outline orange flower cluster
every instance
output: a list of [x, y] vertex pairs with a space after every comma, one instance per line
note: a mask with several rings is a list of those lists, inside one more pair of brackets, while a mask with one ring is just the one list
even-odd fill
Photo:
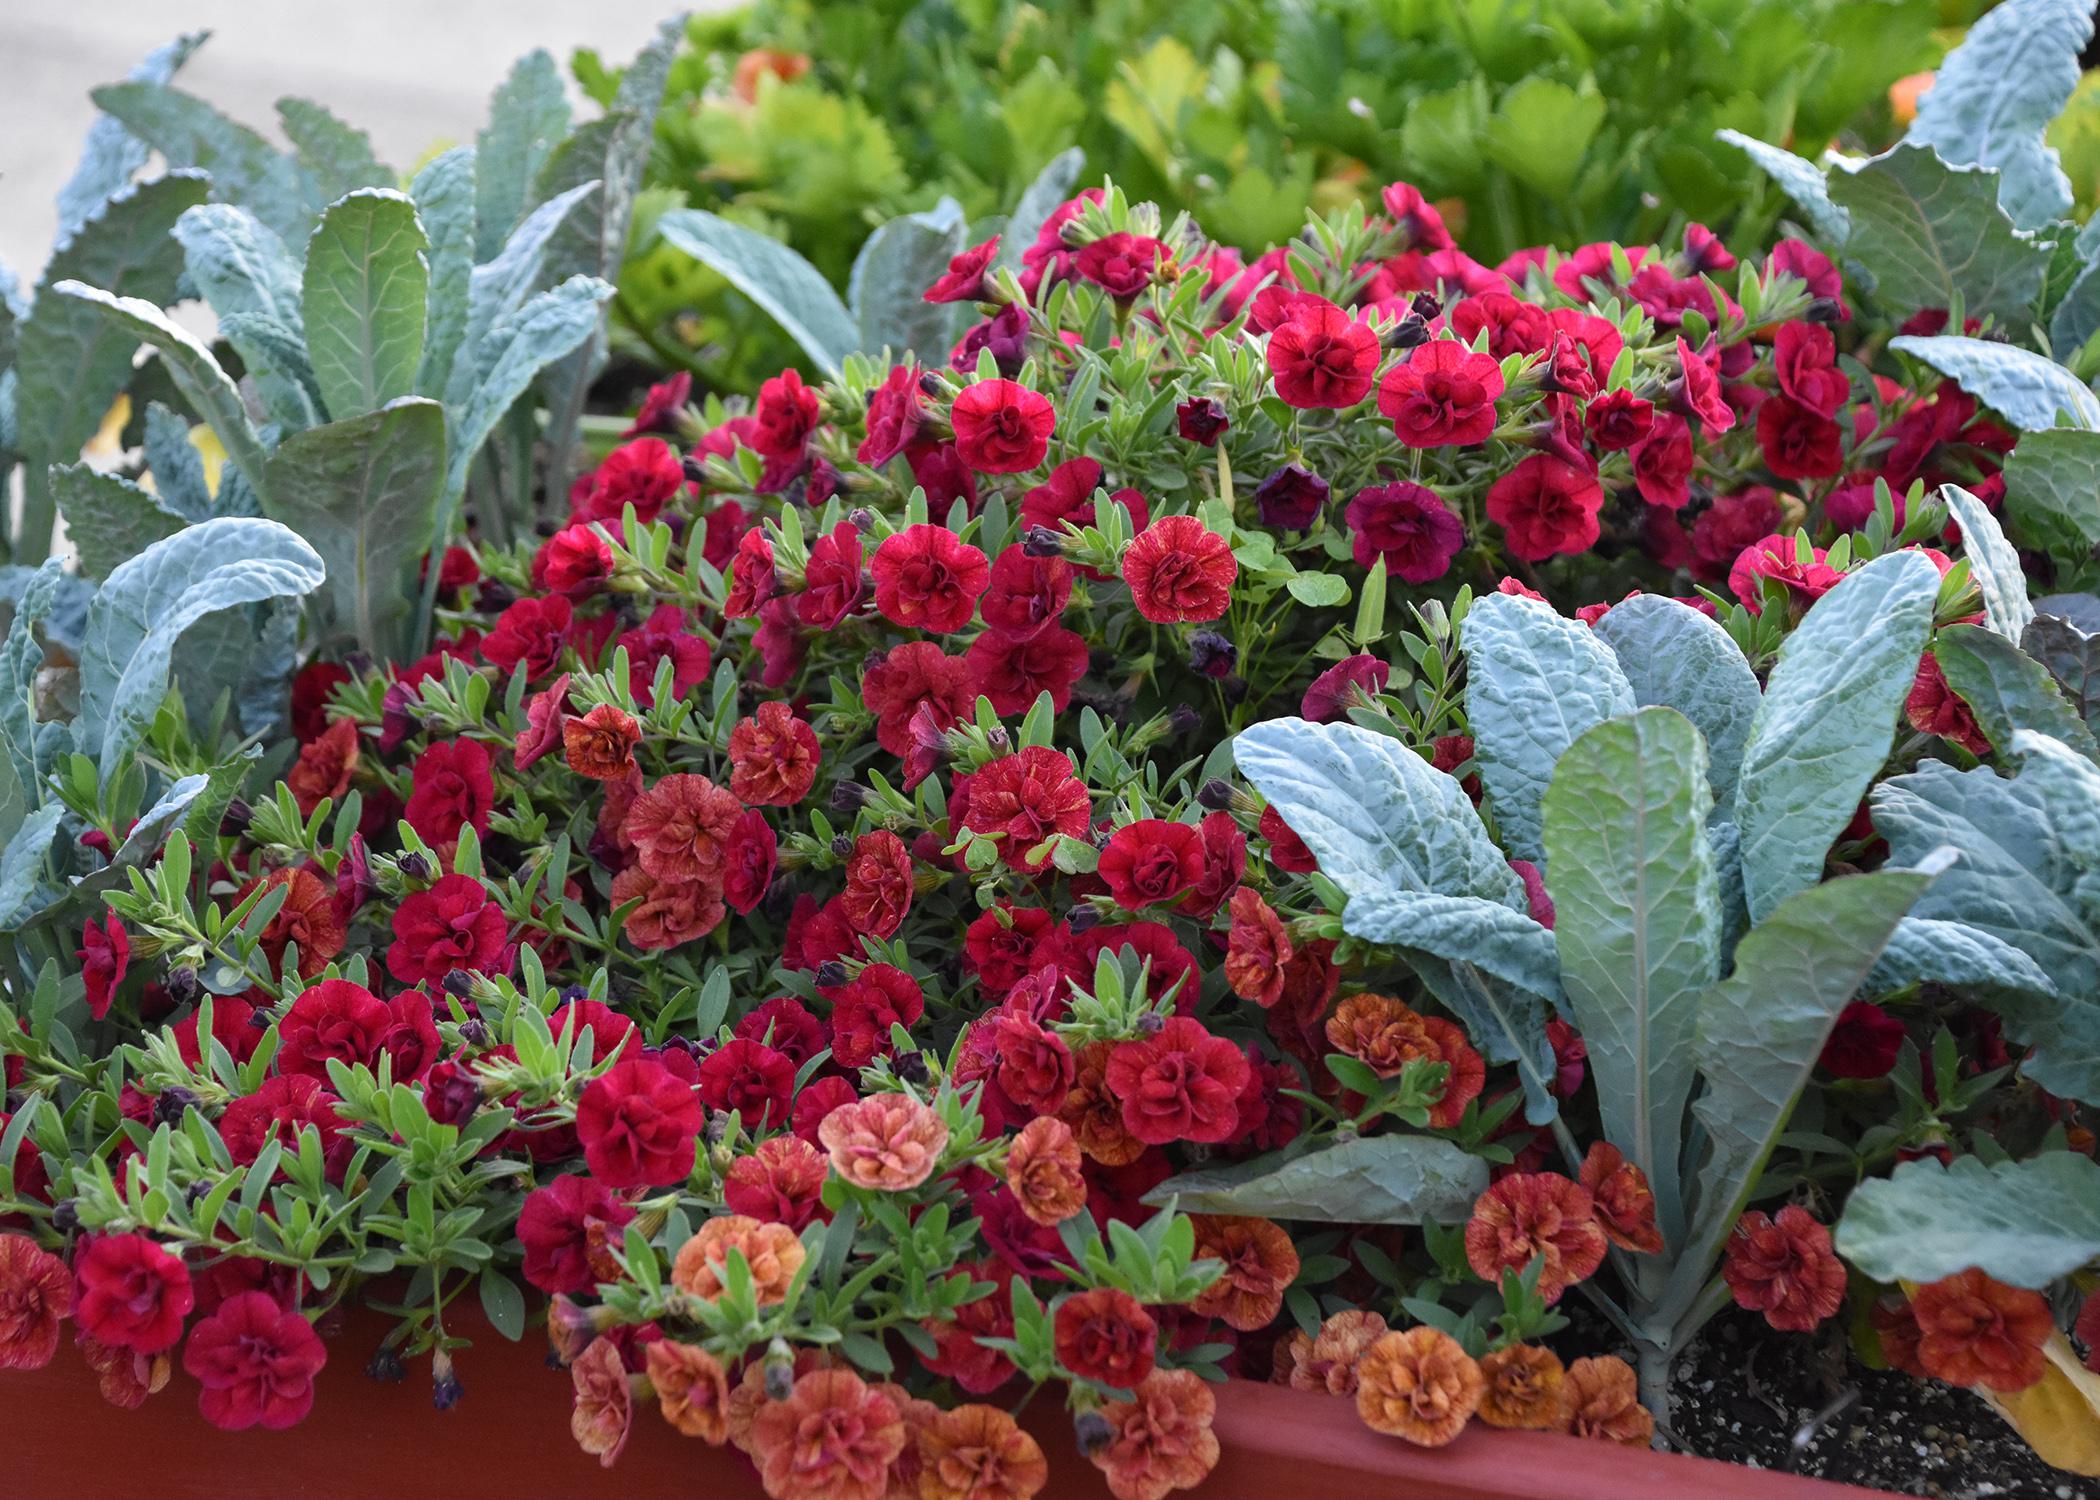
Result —
[[1300, 1259], [1288, 1232], [1274, 1222], [1260, 1217], [1194, 1215], [1196, 1258], [1221, 1260], [1224, 1272], [1192, 1305], [1198, 1313], [1219, 1318], [1236, 1330], [1250, 1331], [1266, 1327], [1280, 1312], [1285, 1292], [1300, 1273]]
[[1110, 1438], [1090, 1456], [1103, 1472], [1114, 1500], [1160, 1500], [1174, 1490], [1192, 1489], [1209, 1476], [1219, 1457], [1219, 1442], [1212, 1428], [1216, 1405], [1214, 1393], [1200, 1377], [1188, 1370], [1155, 1370], [1136, 1386], [1131, 1402], [1110, 1403], [1101, 1410], [1110, 1427]]
[[896, 1399], [844, 1369], [820, 1369], [799, 1377], [788, 1399], [762, 1403], [751, 1419], [749, 1445], [767, 1495], [776, 1500], [881, 1500], [889, 1491], [892, 1467], [910, 1443], [910, 1434]]
[[1573, 1436], [1595, 1438], [1638, 1447], [1648, 1446], [1653, 1440], [1654, 1417], [1638, 1400], [1637, 1378], [1631, 1367], [1616, 1355], [1578, 1359], [1565, 1372], [1561, 1430]]
[[[618, 822], [620, 840], [633, 848], [637, 862], [616, 876], [612, 897], [616, 905], [639, 899], [643, 905], [628, 918], [625, 931], [630, 940], [643, 948], [672, 947], [705, 935], [723, 920], [727, 910], [722, 896], [731, 866], [731, 847], [744, 807], [734, 794], [698, 774], [679, 773], [664, 776], [647, 789], [635, 791]], [[637, 775], [610, 780], [604, 816], [610, 817], [623, 800], [612, 794], [615, 787], [640, 788]]]
[[1487, 1385], [1480, 1366], [1452, 1336], [1428, 1325], [1380, 1335], [1365, 1351], [1357, 1363], [1356, 1409], [1372, 1430], [1397, 1435], [1421, 1446], [1440, 1447], [1454, 1440], [1481, 1403]]
[[748, 1266], [758, 1305], [769, 1305], [782, 1301], [807, 1255], [800, 1238], [786, 1225], [734, 1214], [709, 1219], [677, 1251], [670, 1276], [674, 1285], [689, 1295], [711, 1301], [721, 1296], [725, 1285], [727, 1257], [732, 1250], [741, 1253]]
[[1334, 1049], [1362, 1061], [1383, 1080], [1397, 1077], [1410, 1062], [1442, 1063], [1448, 1070], [1443, 1092], [1429, 1112], [1428, 1124], [1444, 1130], [1458, 1124], [1466, 1108], [1484, 1089], [1485, 1065], [1459, 1025], [1447, 1019], [1421, 1015], [1398, 999], [1366, 993], [1346, 997], [1326, 1021], [1326, 1038]]
[[1608, 1246], [1607, 1232], [1597, 1218], [1591, 1192], [1574, 1181], [1554, 1173], [1510, 1173], [1478, 1198], [1464, 1234], [1468, 1261], [1475, 1273], [1494, 1283], [1504, 1271], [1522, 1272], [1535, 1258], [1544, 1257], [1537, 1290], [1548, 1305], [1556, 1303], [1568, 1287], [1586, 1279], [1600, 1267]]

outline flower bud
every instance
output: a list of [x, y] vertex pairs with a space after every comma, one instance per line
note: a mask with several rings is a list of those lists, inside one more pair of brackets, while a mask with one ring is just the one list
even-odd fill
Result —
[[1233, 799], [1233, 790], [1229, 783], [1220, 778], [1212, 778], [1203, 784], [1197, 794], [1197, 802], [1207, 810], [1218, 811], [1229, 808]]
[[1137, 1029], [1142, 1036], [1156, 1036], [1164, 1030], [1167, 1018], [1158, 1011], [1148, 1011], [1138, 1018]]
[[1443, 307], [1441, 300], [1433, 292], [1425, 290], [1415, 294], [1410, 303], [1410, 310], [1413, 315], [1427, 321], [1432, 320], [1441, 314]]
[[518, 595], [512, 587], [498, 580], [489, 580], [481, 585], [477, 598], [479, 608], [486, 613], [500, 613], [518, 600]]
[[789, 1346], [781, 1339], [775, 1338], [770, 1345], [764, 1359], [764, 1387], [768, 1400], [781, 1401], [789, 1399], [793, 1394], [795, 1381], [794, 1358]]
[[1076, 1443], [1081, 1455], [1090, 1458], [1105, 1449], [1114, 1437], [1113, 1428], [1105, 1416], [1097, 1410], [1087, 1410], [1076, 1415], [1074, 1426]]
[[1186, 738], [1194, 734], [1202, 725], [1201, 715], [1193, 708], [1186, 704], [1177, 704], [1169, 716], [1169, 729], [1176, 738]]
[[864, 534], [873, 530], [877, 519], [875, 513], [866, 506], [856, 506], [848, 513], [847, 520], [856, 530]]
[[844, 813], [854, 812], [867, 800], [868, 792], [858, 784], [848, 781], [841, 781], [834, 786], [829, 799], [832, 810]]
[[448, 1411], [462, 1399], [464, 1392], [463, 1387], [455, 1373], [449, 1352], [439, 1349], [433, 1357], [433, 1406], [440, 1411]]
[[722, 1144], [727, 1138], [732, 1122], [732, 1115], [726, 1111], [716, 1111], [709, 1116], [705, 1129], [705, 1138], [710, 1147]]
[[468, 1046], [479, 1047], [487, 1045], [490, 1039], [490, 1034], [485, 1024], [477, 1018], [470, 1018], [460, 1023], [459, 1032], [461, 1041]]
[[1024, 532], [1021, 538], [1024, 554], [1032, 558], [1049, 558], [1062, 556], [1063, 550], [1063, 538], [1059, 533], [1046, 527], [1032, 526]]
[[1229, 638], [1218, 632], [1205, 630], [1193, 633], [1190, 638], [1189, 667], [1197, 674], [1214, 679], [1221, 679], [1232, 674], [1236, 667], [1238, 654], [1237, 647]]
[[156, 1122], [172, 1125], [179, 1124], [185, 1112], [198, 1103], [197, 1096], [187, 1088], [171, 1087], [161, 1092], [154, 1101], [154, 1117]]
[[1837, 299], [1828, 297], [1816, 297], [1809, 303], [1805, 316], [1808, 321], [1827, 324], [1835, 324], [1843, 319], [1843, 307]]
[[443, 980], [443, 987], [446, 992], [456, 998], [465, 999], [471, 994], [473, 983], [473, 976], [465, 970], [455, 968], [448, 970]]
[[79, 1215], [77, 1201], [69, 1198], [61, 1200], [53, 1206], [52, 1219], [53, 1227], [60, 1232], [70, 1234], [79, 1228]]
[[201, 985], [195, 969], [187, 965], [179, 965], [169, 971], [164, 981], [164, 988], [171, 1002], [177, 1005], [191, 1004], [199, 999], [201, 992]]
[[707, 474], [703, 456], [690, 453], [684, 456], [681, 466], [684, 477], [688, 482], [697, 486], [705, 486], [707, 482]]
[[244, 799], [236, 798], [229, 803], [221, 820], [221, 833], [229, 837], [239, 837], [245, 834], [252, 820], [253, 814], [252, 807]]
[[854, 849], [854, 841], [852, 837], [842, 832], [834, 836], [830, 845], [831, 852], [836, 857], [843, 860], [851, 857]]
[[366, 1367], [366, 1376], [376, 1382], [393, 1384], [401, 1382], [406, 1376], [405, 1364], [393, 1348], [383, 1345], [372, 1356]]
[[1082, 903], [1072, 908], [1067, 920], [1068, 929], [1075, 935], [1084, 933], [1099, 924], [1100, 916], [1099, 910], [1089, 903]]
[[922, 1085], [931, 1081], [931, 1070], [924, 1055], [916, 1050], [899, 1054], [893, 1061], [893, 1071], [900, 1080], [915, 1085]]
[[1383, 330], [1380, 339], [1381, 346], [1388, 351], [1402, 351], [1412, 349], [1428, 341], [1430, 333], [1426, 323], [1417, 315], [1411, 312]]
[[1228, 415], [1223, 405], [1214, 399], [1202, 397], [1192, 397], [1177, 405], [1178, 430], [1182, 439], [1211, 448], [1230, 425]]
[[406, 879], [417, 882], [428, 880], [432, 874], [432, 867], [427, 857], [418, 851], [408, 851], [400, 856], [397, 862], [397, 867], [402, 876]]
[[819, 989], [837, 988], [847, 983], [849, 977], [845, 965], [837, 959], [823, 961], [817, 968], [814, 981]]

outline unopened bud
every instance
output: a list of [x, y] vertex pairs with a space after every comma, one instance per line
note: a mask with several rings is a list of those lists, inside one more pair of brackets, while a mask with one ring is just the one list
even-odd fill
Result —
[[163, 984], [169, 999], [177, 1005], [194, 1003], [201, 995], [201, 985], [195, 969], [186, 965], [180, 965], [169, 971]]
[[366, 1367], [367, 1377], [381, 1383], [399, 1383], [405, 1378], [406, 1370], [404, 1363], [394, 1349], [383, 1345], [373, 1354]]
[[443, 987], [447, 993], [457, 998], [464, 999], [470, 995], [473, 987], [473, 976], [467, 971], [457, 968], [451, 968], [443, 978]]
[[848, 974], [844, 964], [836, 959], [825, 961], [818, 966], [815, 977], [817, 986], [821, 989], [835, 988], [844, 985], [848, 979]]
[[900, 1053], [893, 1061], [893, 1071], [900, 1080], [915, 1085], [922, 1085], [931, 1081], [931, 1070], [923, 1054], [917, 1051]]
[[1078, 1413], [1074, 1422], [1075, 1440], [1080, 1453], [1089, 1459], [1104, 1450], [1114, 1437], [1113, 1428], [1105, 1416], [1096, 1409]]
[[1204, 783], [1197, 793], [1197, 802], [1210, 811], [1221, 811], [1230, 807], [1233, 797], [1233, 790], [1229, 783], [1220, 778], [1212, 778]]
[[793, 1395], [795, 1382], [794, 1357], [789, 1347], [783, 1340], [775, 1338], [769, 1347], [764, 1360], [764, 1389], [769, 1400], [784, 1401]]
[[419, 851], [408, 851], [400, 856], [397, 862], [397, 868], [404, 877], [412, 881], [423, 881], [430, 877], [432, 870], [428, 858]]
[[1061, 556], [1063, 552], [1063, 539], [1059, 533], [1045, 527], [1036, 526], [1026, 529], [1021, 539], [1025, 555], [1034, 558], [1048, 558]]
[[1137, 1029], [1142, 1036], [1156, 1036], [1162, 1032], [1166, 1023], [1166, 1016], [1156, 1011], [1148, 1011], [1138, 1018]]
[[154, 1117], [157, 1123], [178, 1125], [186, 1111], [197, 1104], [197, 1096], [187, 1088], [171, 1087], [161, 1092], [154, 1101]]
[[463, 1386], [454, 1371], [451, 1358], [445, 1350], [438, 1350], [433, 1359], [433, 1406], [440, 1411], [448, 1411], [462, 1399], [464, 1394]]

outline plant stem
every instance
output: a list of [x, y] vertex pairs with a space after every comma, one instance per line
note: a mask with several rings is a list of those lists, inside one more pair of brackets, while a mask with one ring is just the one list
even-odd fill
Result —
[[1670, 1352], [1662, 1346], [1642, 1339], [1636, 1344], [1638, 1379], [1641, 1398], [1655, 1419], [1658, 1431], [1665, 1431], [1671, 1426]]

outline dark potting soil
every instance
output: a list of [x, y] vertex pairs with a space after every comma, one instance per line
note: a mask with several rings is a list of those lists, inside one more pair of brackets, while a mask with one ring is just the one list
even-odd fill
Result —
[[[1732, 1309], [1714, 1321], [1676, 1365], [1671, 1430], [1683, 1448], [1703, 1456], [1940, 1500], [2100, 1500], [2100, 1480], [2071, 1476], [2044, 1463], [1980, 1398], [1965, 1390], [1860, 1365], [1834, 1327], [1827, 1337], [1777, 1334], [1758, 1316]], [[1850, 1393], [1857, 1393], [1843, 1409], [1824, 1415]]]

